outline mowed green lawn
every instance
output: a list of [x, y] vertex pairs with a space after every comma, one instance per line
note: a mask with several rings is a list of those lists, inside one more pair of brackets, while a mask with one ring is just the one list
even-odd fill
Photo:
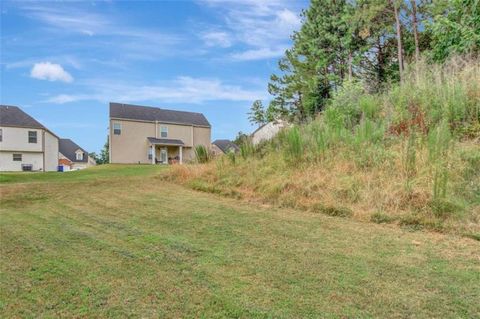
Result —
[[164, 181], [158, 176], [164, 168], [151, 166], [106, 166], [80, 172], [37, 174], [4, 174], [1, 178], [0, 220], [1, 238], [0, 317], [51, 318], [55, 317], [232, 318], [364, 318], [372, 317], [397, 318], [475, 318], [480, 316], [480, 243], [474, 240], [424, 232], [411, 232], [396, 227], [370, 224], [305, 212], [270, 208], [197, 192]]

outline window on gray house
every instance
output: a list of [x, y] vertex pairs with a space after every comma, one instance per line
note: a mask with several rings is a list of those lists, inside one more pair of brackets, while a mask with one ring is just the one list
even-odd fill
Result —
[[4, 141], [3, 140], [3, 131], [4, 130], [0, 129], [0, 142]]
[[168, 136], [168, 127], [162, 126], [161, 129], [161, 137], [163, 138], [167, 138]]
[[37, 131], [28, 131], [28, 142], [31, 143], [37, 143]]
[[114, 123], [113, 126], [113, 131], [114, 135], [121, 135], [121, 124], [119, 123]]
[[77, 152], [76, 155], [76, 160], [83, 160], [83, 152]]
[[22, 161], [22, 154], [13, 154], [13, 161]]

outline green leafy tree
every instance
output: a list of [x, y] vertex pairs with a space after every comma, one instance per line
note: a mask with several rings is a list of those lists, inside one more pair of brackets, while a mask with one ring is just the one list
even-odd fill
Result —
[[450, 1], [437, 1], [432, 7], [435, 16], [427, 25], [427, 29], [431, 32], [432, 42], [432, 50], [431, 55], [434, 60], [439, 61], [443, 61], [453, 54], [464, 54], [469, 53], [478, 54], [480, 51], [480, 0], [452, 0]]
[[109, 139], [107, 135], [107, 139], [104, 145], [104, 146], [100, 152], [100, 154], [96, 159], [97, 164], [108, 164], [109, 162]]
[[253, 102], [253, 103], [248, 114], [249, 116], [249, 121], [253, 124], [255, 124], [262, 125], [266, 123], [266, 117], [265, 110], [261, 101], [257, 100]]
[[302, 13], [303, 25], [292, 37], [293, 44], [279, 61], [278, 66], [279, 71], [271, 75], [267, 90], [272, 98], [266, 110], [262, 110], [262, 121], [280, 118], [301, 122], [308, 120], [324, 109], [333, 95], [344, 85], [346, 80], [359, 81], [369, 92], [379, 92], [391, 83], [401, 81], [406, 63], [420, 60], [422, 54], [433, 57], [434, 60], [442, 61], [452, 54], [478, 54], [480, 50], [480, 0], [312, 0], [309, 8]]
[[383, 88], [385, 84], [398, 79], [398, 72], [399, 68], [396, 59], [398, 54], [395, 31], [395, 21], [393, 12], [390, 1], [380, 0], [360, 0], [356, 2], [355, 11], [350, 22], [358, 28], [358, 35], [362, 40], [361, 45], [356, 53], [357, 55], [357, 75], [366, 85], [370, 91], [379, 91]]
[[240, 131], [237, 135], [235, 139], [234, 138], [233, 143], [240, 147], [249, 139], [249, 136], [246, 134]]

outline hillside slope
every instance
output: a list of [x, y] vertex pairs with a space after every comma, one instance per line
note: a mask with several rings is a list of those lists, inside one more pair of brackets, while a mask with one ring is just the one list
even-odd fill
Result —
[[284, 207], [291, 207], [325, 214], [383, 223], [394, 223], [416, 229], [423, 228], [457, 233], [480, 239], [480, 61], [456, 58], [443, 65], [428, 65], [421, 63], [412, 67], [402, 85], [394, 85], [385, 93], [369, 94], [360, 83], [347, 83], [335, 95], [326, 109], [314, 120], [307, 124], [300, 124], [282, 133], [272, 141], [254, 149], [248, 142], [243, 146], [241, 156], [231, 155], [204, 165], [194, 165], [174, 168], [166, 177], [183, 183], [196, 189], [238, 197]]

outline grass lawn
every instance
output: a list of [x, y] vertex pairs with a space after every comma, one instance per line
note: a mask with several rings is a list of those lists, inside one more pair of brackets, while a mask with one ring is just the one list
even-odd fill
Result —
[[394, 226], [385, 226], [297, 211], [255, 206], [235, 200], [197, 192], [164, 181], [156, 176], [164, 168], [152, 166], [105, 166], [79, 172], [34, 174], [5, 174], [1, 175], [0, 222], [1, 258], [0, 317], [113, 317], [294, 318], [381, 317], [396, 318], [417, 317], [472, 318], [480, 316], [480, 243], [470, 239], [424, 232], [410, 232]]

